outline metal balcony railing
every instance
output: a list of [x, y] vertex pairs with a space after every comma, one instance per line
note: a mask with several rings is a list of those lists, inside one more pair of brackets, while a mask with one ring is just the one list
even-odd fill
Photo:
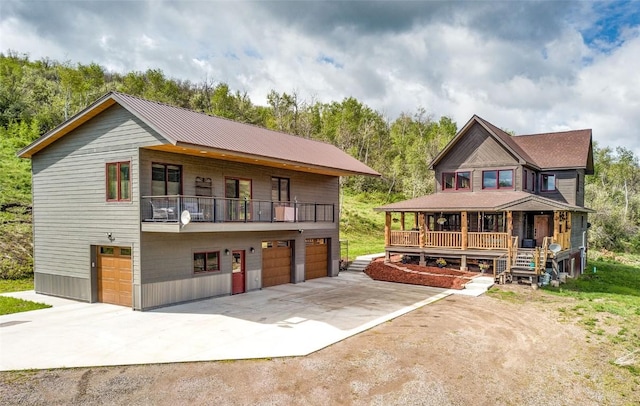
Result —
[[168, 196], [143, 196], [141, 200], [141, 217], [143, 222], [179, 222], [183, 211], [189, 211], [192, 222], [222, 223], [227, 222], [296, 222], [335, 222], [335, 204], [295, 202], [283, 202], [248, 199], [241, 199], [176, 195]]

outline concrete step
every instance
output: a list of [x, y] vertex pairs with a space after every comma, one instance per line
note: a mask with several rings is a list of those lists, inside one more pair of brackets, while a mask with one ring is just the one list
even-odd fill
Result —
[[384, 257], [384, 253], [377, 254], [372, 254], [360, 256], [355, 259], [348, 267], [347, 271], [359, 272], [363, 272], [366, 268], [371, 262], [373, 260], [380, 257]]

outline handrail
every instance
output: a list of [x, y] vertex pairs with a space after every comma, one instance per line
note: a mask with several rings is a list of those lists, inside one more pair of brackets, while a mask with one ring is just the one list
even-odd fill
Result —
[[160, 196], [142, 196], [141, 201], [141, 217], [143, 222], [178, 222], [183, 211], [187, 210], [191, 215], [191, 221], [198, 222], [211, 222], [215, 223], [230, 222], [323, 222], [335, 223], [335, 204], [330, 203], [274, 201], [254, 199], [213, 197], [178, 195], [162, 195]]

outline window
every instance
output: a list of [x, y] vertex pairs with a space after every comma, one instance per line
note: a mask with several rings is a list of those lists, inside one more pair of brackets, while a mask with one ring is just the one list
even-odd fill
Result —
[[228, 199], [227, 204], [227, 220], [232, 221], [244, 221], [251, 220], [251, 205], [252, 185], [251, 180], [247, 179], [229, 178], [225, 178], [225, 197]]
[[513, 170], [494, 170], [492, 171], [483, 171], [483, 189], [513, 189]]
[[182, 194], [182, 181], [181, 166], [176, 165], [153, 163], [152, 166], [152, 195], [157, 196], [178, 195]]
[[524, 169], [523, 172], [523, 190], [528, 190], [528, 173], [526, 169]]
[[470, 189], [471, 185], [471, 172], [452, 172], [450, 173], [443, 173], [443, 179], [442, 186], [443, 190], [461, 190]]
[[127, 162], [106, 163], [107, 189], [107, 201], [131, 201], [130, 162]]
[[580, 174], [577, 174], [576, 177], [576, 192], [579, 193], [580, 191]]
[[289, 188], [290, 182], [289, 178], [272, 177], [271, 183], [272, 187], [272, 201], [290, 201], [290, 192]]
[[554, 191], [556, 190], [555, 179], [555, 175], [553, 174], [542, 174], [541, 177], [541, 191], [545, 192], [548, 191]]
[[195, 274], [210, 272], [215, 272], [220, 270], [219, 263], [219, 250], [214, 252], [198, 252], [193, 254], [193, 268]]

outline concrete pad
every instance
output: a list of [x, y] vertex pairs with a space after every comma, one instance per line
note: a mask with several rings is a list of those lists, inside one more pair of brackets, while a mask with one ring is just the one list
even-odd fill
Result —
[[32, 291], [16, 293], [10, 296], [51, 304], [53, 308], [0, 316], [0, 370], [36, 369], [240, 359], [306, 355], [447, 296], [452, 293], [444, 289], [374, 281], [362, 273], [348, 272], [333, 278], [321, 278], [298, 284], [282, 285], [240, 295], [221, 297], [162, 308], [146, 312], [137, 312], [127, 308], [101, 303], [88, 304], [36, 294]]

